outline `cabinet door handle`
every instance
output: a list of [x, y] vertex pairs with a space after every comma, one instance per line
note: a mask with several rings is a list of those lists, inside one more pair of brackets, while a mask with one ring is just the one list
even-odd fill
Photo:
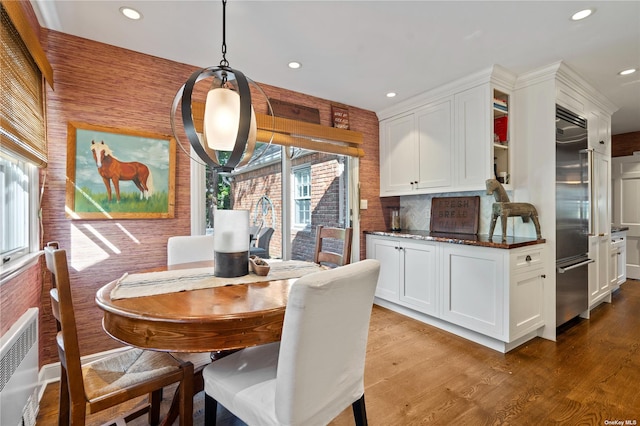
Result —
[[600, 141], [599, 142], [599, 143], [604, 145], [606, 143], [602, 140]]
[[525, 259], [525, 261], [530, 262], [532, 259], [530, 255], [527, 255]]
[[541, 277], [541, 278], [546, 279], [546, 274], [542, 274]]

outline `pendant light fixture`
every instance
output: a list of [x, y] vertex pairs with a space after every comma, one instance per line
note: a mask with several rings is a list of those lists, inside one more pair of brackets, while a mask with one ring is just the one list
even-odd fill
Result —
[[[222, 32], [222, 59], [219, 65], [194, 72], [183, 86], [177, 91], [171, 110], [171, 124], [174, 136], [179, 141], [176, 130], [175, 117], [178, 105], [181, 101], [181, 115], [185, 133], [192, 148], [205, 163], [221, 173], [229, 173], [238, 168], [247, 165], [252, 158], [255, 149], [257, 132], [255, 114], [251, 100], [250, 81], [264, 96], [269, 106], [268, 98], [257, 85], [245, 76], [241, 71], [231, 68], [226, 58], [226, 0], [222, 0], [223, 11]], [[193, 96], [196, 83], [210, 77], [213, 81], [206, 97], [202, 138], [196, 131], [193, 118]], [[231, 152], [226, 155], [220, 155], [221, 152]]]

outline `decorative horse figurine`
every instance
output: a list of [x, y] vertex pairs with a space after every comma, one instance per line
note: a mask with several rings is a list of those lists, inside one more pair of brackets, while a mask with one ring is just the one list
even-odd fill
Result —
[[541, 239], [541, 234], [537, 211], [535, 207], [530, 203], [518, 202], [510, 202], [508, 195], [501, 183], [494, 179], [488, 179], [486, 182], [486, 194], [489, 195], [493, 194], [496, 201], [492, 206], [492, 216], [489, 233], [489, 238], [492, 238], [498, 216], [501, 218], [502, 234], [502, 242], [506, 242], [507, 217], [513, 217], [520, 216], [524, 223], [528, 223], [531, 218], [535, 227], [537, 239]]
[[109, 202], [112, 200], [111, 180], [115, 189], [117, 202], [120, 202], [120, 191], [119, 182], [128, 180], [133, 181], [136, 186], [141, 192], [140, 199], [149, 199], [153, 191], [152, 176], [148, 167], [142, 163], [136, 162], [122, 162], [115, 157], [110, 149], [103, 141], [99, 143], [92, 142], [91, 149], [95, 161], [106, 188]]

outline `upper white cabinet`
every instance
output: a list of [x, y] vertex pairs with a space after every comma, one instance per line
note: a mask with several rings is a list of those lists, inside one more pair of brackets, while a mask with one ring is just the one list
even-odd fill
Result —
[[415, 190], [445, 187], [450, 186], [452, 181], [452, 146], [453, 142], [452, 117], [452, 99], [448, 98], [433, 103], [419, 109], [415, 112], [417, 141], [419, 148], [419, 173]]
[[499, 177], [507, 183], [510, 175], [511, 155], [508, 138], [511, 122], [507, 120], [511, 91], [516, 76], [497, 66], [418, 96], [379, 113], [380, 121], [380, 196], [390, 196], [478, 190], [484, 190], [486, 179]]
[[452, 99], [443, 99], [420, 108], [415, 111], [392, 118], [381, 123], [380, 128], [381, 135], [380, 154], [381, 162], [380, 167], [381, 195], [394, 195], [412, 193], [425, 189], [451, 186], [453, 133], [452, 128]]
[[393, 141], [393, 143], [380, 143], [380, 165], [381, 195], [391, 195], [399, 193], [407, 193], [411, 191], [419, 175], [419, 159], [417, 139], [415, 133], [415, 116], [412, 112], [389, 120], [380, 125], [381, 140], [388, 141]]
[[588, 143], [589, 147], [594, 149], [595, 151], [607, 156], [611, 156], [610, 116], [598, 110], [590, 112], [587, 117], [588, 123]]
[[490, 85], [486, 84], [455, 94], [455, 151], [456, 186], [462, 188], [476, 189], [479, 185], [484, 188], [486, 179], [490, 178], [492, 165], [491, 156], [492, 151], [489, 136], [489, 110], [491, 103], [489, 96]]

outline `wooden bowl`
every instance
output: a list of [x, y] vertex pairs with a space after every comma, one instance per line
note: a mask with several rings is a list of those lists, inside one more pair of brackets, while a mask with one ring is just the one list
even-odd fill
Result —
[[262, 259], [258, 257], [252, 257], [248, 260], [250, 261], [251, 268], [255, 274], [261, 276], [267, 276], [270, 270], [270, 266], [267, 262]]

